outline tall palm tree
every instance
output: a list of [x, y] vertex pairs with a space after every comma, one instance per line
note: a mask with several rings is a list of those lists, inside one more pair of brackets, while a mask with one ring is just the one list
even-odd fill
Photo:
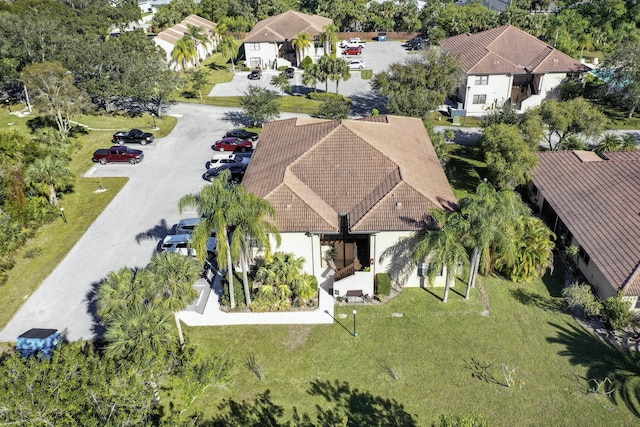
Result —
[[445, 287], [445, 292], [442, 300], [445, 304], [448, 300], [448, 296], [451, 283], [455, 280], [455, 274], [460, 264], [465, 265], [469, 264], [469, 257], [457, 228], [457, 223], [462, 220], [460, 213], [456, 212], [452, 213], [447, 213], [443, 211], [434, 211], [432, 214], [436, 220], [441, 225], [439, 229], [425, 231], [414, 249], [414, 259], [419, 262], [426, 259], [429, 265], [428, 277], [431, 284], [444, 268], [446, 270]]
[[325, 83], [325, 92], [328, 92], [329, 71], [331, 71], [333, 62], [331, 57], [326, 55], [321, 57], [318, 61], [316, 71], [317, 80]]
[[265, 250], [267, 259], [270, 255], [271, 249], [270, 235], [275, 237], [278, 246], [281, 240], [279, 232], [277, 228], [268, 218], [275, 219], [276, 212], [272, 205], [267, 201], [251, 193], [247, 193], [243, 186], [236, 186], [234, 189], [240, 208], [238, 212], [240, 214], [233, 222], [234, 227], [231, 237], [231, 248], [232, 258], [239, 258], [242, 270], [242, 277], [246, 304], [248, 308], [251, 304], [250, 290], [248, 285], [247, 268], [247, 260], [250, 256], [251, 245], [248, 243], [251, 239], [257, 248]]
[[314, 92], [317, 92], [317, 84], [319, 80], [318, 71], [318, 64], [311, 64], [305, 68], [302, 77], [302, 81], [304, 85], [313, 85], [314, 89]]
[[144, 305], [149, 296], [145, 288], [144, 271], [126, 267], [116, 271], [109, 273], [98, 291], [97, 311], [99, 316], [105, 323], [109, 323], [118, 313], [123, 311], [126, 307], [136, 305]]
[[342, 80], [346, 81], [350, 79], [351, 75], [350, 70], [348, 63], [340, 58], [331, 58], [332, 66], [328, 75], [330, 79], [336, 82], [336, 94], [340, 93], [339, 92], [339, 81]]
[[147, 270], [150, 274], [149, 285], [153, 287], [150, 291], [154, 294], [154, 299], [160, 307], [173, 313], [176, 324], [180, 344], [184, 346], [184, 339], [180, 322], [177, 316], [178, 312], [186, 307], [198, 297], [198, 291], [192, 286], [198, 278], [200, 273], [200, 267], [196, 261], [190, 257], [186, 257], [175, 253], [162, 253], [154, 255], [147, 267]]
[[304, 53], [304, 50], [313, 45], [313, 41], [311, 35], [305, 32], [296, 34], [294, 40], [293, 38], [292, 45], [295, 50], [296, 48], [297, 56], [297, 64], [299, 65], [302, 61], [302, 57]]
[[207, 35], [202, 27], [196, 26], [197, 25], [188, 24], [187, 27], [188, 31], [187, 34], [194, 40], [195, 44], [198, 62], [199, 65], [199, 55], [197, 51], [198, 44], [202, 44], [206, 48], [211, 45], [212, 41]]
[[48, 156], [44, 158], [38, 158], [26, 169], [26, 180], [31, 183], [44, 194], [48, 194], [50, 203], [55, 206], [59, 205], [57, 194], [57, 190], [65, 189], [71, 186], [73, 182], [74, 176], [64, 160]]
[[[324, 51], [325, 55], [329, 55], [334, 48], [335, 44], [338, 40], [338, 35], [339, 29], [337, 25], [333, 24], [329, 24], [323, 27], [323, 31], [319, 37], [321, 41], [325, 43], [324, 46]], [[329, 49], [327, 49], [327, 41], [328, 43]]]
[[231, 61], [232, 65], [232, 70], [235, 71], [235, 64], [234, 62], [237, 55], [238, 49], [234, 38], [230, 36], [225, 36], [222, 40], [220, 44], [220, 50], [222, 54], [229, 57]]
[[[227, 270], [229, 287], [230, 302], [231, 308], [235, 308], [235, 301], [233, 289], [233, 264], [228, 235], [229, 227], [234, 224], [235, 219], [239, 217], [241, 208], [234, 193], [234, 185], [230, 181], [231, 176], [229, 171], [225, 170], [221, 175], [212, 181], [210, 185], [205, 185], [199, 193], [185, 195], [179, 201], [178, 206], [181, 213], [186, 208], [195, 208], [204, 219], [194, 228], [191, 246], [196, 250], [197, 258], [203, 263], [207, 256], [207, 243], [212, 230], [216, 230], [217, 242], [216, 247], [218, 265], [221, 270]], [[221, 258], [219, 254], [227, 254]]]
[[173, 62], [181, 66], [183, 70], [186, 70], [189, 64], [197, 62], [198, 55], [194, 39], [187, 35], [184, 35], [181, 39], [177, 41], [175, 46], [171, 54]]

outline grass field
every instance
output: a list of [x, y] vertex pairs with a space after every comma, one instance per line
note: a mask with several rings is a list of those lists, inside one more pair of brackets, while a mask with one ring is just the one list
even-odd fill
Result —
[[[484, 308], [479, 290], [473, 288], [469, 302], [464, 300], [464, 284], [459, 281], [447, 304], [440, 302], [441, 289], [408, 289], [382, 306], [336, 306], [336, 322], [331, 325], [309, 326], [255, 326], [187, 328], [185, 332], [189, 340], [210, 354], [224, 353], [236, 360], [235, 386], [227, 390], [212, 390], [196, 400], [194, 407], [213, 417], [223, 399], [247, 402], [268, 389], [273, 402], [285, 409], [286, 417], [290, 417], [294, 408], [315, 418], [317, 404], [324, 411], [342, 407], [351, 420], [389, 421], [403, 411], [411, 415], [418, 426], [430, 426], [443, 414], [483, 413], [493, 426], [634, 426], [639, 422], [623, 401], [615, 402], [602, 395], [588, 393], [590, 378], [602, 379], [616, 375], [614, 354], [610, 351], [599, 352], [603, 346], [585, 331], [566, 313], [559, 295], [562, 272], [557, 267], [555, 276], [520, 285], [494, 278], [481, 278], [491, 315], [482, 316]], [[241, 362], [252, 354], [265, 376], [262, 381]], [[502, 372], [503, 364], [515, 369], [514, 384], [508, 389]], [[481, 365], [488, 366], [485, 372], [486, 381], [473, 376]], [[357, 337], [353, 337], [353, 308], [357, 309]], [[609, 369], [592, 369], [611, 361]], [[377, 398], [388, 399], [383, 405], [376, 404]], [[404, 425], [383, 422], [374, 425]], [[402, 313], [403, 317], [394, 317], [392, 313]]]

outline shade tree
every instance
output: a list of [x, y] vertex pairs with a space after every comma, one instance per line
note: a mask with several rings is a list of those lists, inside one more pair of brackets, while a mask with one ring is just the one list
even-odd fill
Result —
[[261, 127], [266, 122], [276, 119], [280, 115], [278, 103], [278, 97], [274, 92], [256, 85], [249, 85], [240, 100], [245, 116], [249, 119], [254, 127]]

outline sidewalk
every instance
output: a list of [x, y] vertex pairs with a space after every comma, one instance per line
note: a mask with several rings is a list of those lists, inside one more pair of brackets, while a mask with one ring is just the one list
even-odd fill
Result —
[[[189, 309], [178, 313], [178, 318], [189, 326], [249, 325], [286, 324], [333, 324], [334, 308], [334, 298], [321, 288], [319, 290], [319, 308], [313, 310], [290, 312], [263, 312], [259, 313], [245, 312], [228, 313], [221, 310], [219, 301], [223, 293], [222, 277], [218, 271], [214, 274], [212, 287], [203, 290], [197, 303]], [[199, 287], [200, 282], [207, 283], [206, 279], [201, 279], [196, 286]], [[242, 286], [241, 281], [235, 286]]]

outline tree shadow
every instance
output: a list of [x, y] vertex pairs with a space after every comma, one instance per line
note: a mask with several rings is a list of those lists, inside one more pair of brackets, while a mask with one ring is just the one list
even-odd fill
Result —
[[592, 380], [601, 383], [607, 380], [611, 381], [613, 393], [607, 394], [610, 401], [616, 405], [624, 404], [636, 417], [640, 417], [640, 353], [628, 351], [606, 342], [593, 335], [578, 325], [561, 326], [553, 323], [549, 324], [558, 330], [557, 336], [547, 338], [547, 342], [564, 345], [565, 349], [559, 352], [561, 356], [568, 357], [572, 364], [585, 366], [587, 370], [586, 381], [587, 381], [586, 390], [591, 393], [595, 392], [592, 385]]
[[546, 297], [526, 289], [520, 288], [510, 289], [511, 296], [519, 302], [524, 305], [540, 308], [546, 311], [567, 312], [563, 300], [549, 297]]
[[249, 127], [253, 125], [252, 120], [246, 116], [243, 112], [239, 111], [228, 111], [223, 114], [222, 119], [223, 120], [230, 122], [235, 126], [240, 126]]
[[486, 167], [477, 166], [465, 159], [452, 156], [451, 157], [446, 166], [446, 173], [451, 183], [452, 187], [462, 190], [468, 193], [474, 193], [478, 185], [481, 181], [482, 176], [486, 175]]
[[352, 103], [351, 110], [354, 115], [364, 117], [371, 116], [373, 109], [377, 109], [380, 114], [387, 114], [388, 112], [386, 106], [388, 99], [386, 96], [371, 92], [366, 92], [353, 95], [350, 98]]
[[454, 139], [456, 144], [464, 146], [477, 146], [480, 142], [482, 134], [481, 132], [472, 131], [463, 129], [454, 129], [455, 136]]
[[394, 244], [383, 251], [379, 258], [378, 263], [383, 264], [388, 260], [389, 263], [387, 271], [397, 284], [403, 287], [416, 268], [416, 262], [413, 257], [413, 251], [420, 237], [420, 233], [415, 233], [410, 236], [402, 237], [397, 240]]
[[149, 240], [156, 240], [164, 238], [168, 234], [174, 230], [174, 226], [169, 227], [168, 222], [164, 218], [160, 220], [159, 224], [145, 231], [138, 233], [135, 237], [136, 243], [140, 244], [141, 242]]
[[223, 70], [227, 69], [227, 67], [226, 65], [222, 65], [214, 62], [209, 64], [208, 64], [205, 66], [212, 70]]
[[542, 280], [548, 291], [551, 297], [558, 298], [562, 296], [562, 290], [565, 286], [566, 274], [566, 270], [564, 265], [561, 259], [560, 260], [560, 255], [556, 252], [553, 265], [553, 270], [547, 270], [542, 278]]
[[304, 95], [305, 96], [309, 94], [310, 93], [314, 92], [314, 89], [306, 86], [300, 85], [292, 85], [291, 87], [291, 91], [287, 92], [295, 96], [300, 96]]
[[97, 312], [98, 302], [98, 293], [100, 286], [104, 283], [105, 279], [92, 283], [89, 291], [86, 296], [86, 299], [88, 303], [87, 307], [87, 311], [90, 315], [92, 319], [92, 331], [94, 336], [93, 339], [96, 340], [102, 340], [106, 332], [106, 327], [99, 316]]

